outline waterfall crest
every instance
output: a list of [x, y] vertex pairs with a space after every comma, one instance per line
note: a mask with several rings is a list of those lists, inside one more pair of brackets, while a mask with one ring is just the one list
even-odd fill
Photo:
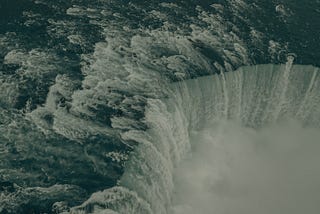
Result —
[[173, 83], [169, 87], [168, 99], [148, 99], [145, 119], [150, 129], [143, 131], [129, 131], [122, 134], [123, 140], [132, 140], [139, 142], [126, 164], [124, 174], [120, 180], [117, 187], [93, 194], [90, 199], [81, 206], [73, 208], [71, 213], [80, 213], [86, 210], [90, 213], [100, 213], [100, 210], [113, 209], [102, 213], [137, 213], [141, 214], [148, 213], [163, 214], [168, 213], [172, 200], [172, 193], [174, 189], [173, 174], [177, 166], [190, 150], [190, 135], [193, 131], [202, 129], [208, 121], [235, 120], [244, 126], [258, 129], [262, 126], [288, 120], [297, 120], [305, 126], [319, 128], [320, 122], [320, 96], [318, 92], [320, 87], [319, 69], [313, 66], [293, 65], [290, 59], [286, 65], [275, 65], [271, 64], [241, 67], [236, 71]]

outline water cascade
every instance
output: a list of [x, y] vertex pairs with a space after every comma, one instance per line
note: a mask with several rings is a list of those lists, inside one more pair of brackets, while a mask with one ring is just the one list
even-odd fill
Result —
[[[235, 71], [192, 79], [170, 84], [168, 98], [158, 99], [149, 99], [147, 107], [145, 120], [150, 128], [146, 131], [129, 131], [122, 134], [122, 138], [139, 142], [126, 165], [124, 174], [116, 187], [100, 192], [95, 193], [85, 202], [81, 205], [72, 209], [71, 213], [80, 213], [85, 210], [90, 213], [153, 213], [158, 214], [175, 213], [194, 213], [193, 207], [179, 208], [179, 203], [188, 203], [189, 199], [196, 200], [192, 196], [188, 199], [181, 199], [181, 194], [189, 194], [191, 189], [202, 185], [201, 175], [201, 167], [208, 166], [208, 170], [216, 169], [230, 171], [227, 166], [229, 159], [238, 161], [242, 156], [237, 154], [237, 150], [245, 156], [256, 146], [251, 139], [266, 139], [257, 134], [251, 134], [259, 131], [266, 135], [277, 135], [277, 124], [288, 124], [284, 127], [293, 127], [299, 130], [311, 129], [310, 135], [303, 132], [305, 136], [313, 136], [312, 143], [305, 145], [310, 148], [303, 151], [319, 151], [319, 147], [315, 141], [320, 124], [320, 98], [319, 94], [320, 84], [319, 69], [313, 66], [293, 65], [293, 58], [289, 56], [287, 64], [277, 65], [270, 64], [242, 67]], [[213, 159], [208, 154], [201, 160], [209, 164], [196, 165], [201, 154], [196, 151], [212, 151]], [[310, 167], [313, 178], [308, 181], [316, 181], [320, 174], [314, 165]], [[192, 177], [187, 188], [182, 186], [186, 176]], [[210, 171], [208, 179], [212, 181], [222, 173], [216, 174]], [[220, 187], [215, 183], [216, 188], [222, 188], [227, 182], [222, 182]], [[252, 169], [259, 169], [264, 165], [255, 165]], [[233, 143], [221, 145], [218, 144], [225, 141]], [[221, 164], [211, 165], [219, 159]], [[204, 209], [196, 212], [201, 213], [208, 213]], [[251, 163], [249, 159], [239, 163]], [[222, 147], [221, 153], [214, 150]], [[196, 195], [201, 193], [198, 187], [198, 192], [192, 192]], [[174, 184], [180, 180], [182, 185]], [[284, 131], [284, 136], [291, 132]], [[202, 203], [194, 203], [195, 207]], [[252, 155], [252, 162], [256, 160]], [[258, 174], [264, 170], [257, 170]], [[286, 149], [282, 148], [285, 155]], [[276, 156], [281, 159], [282, 155]], [[248, 168], [241, 166], [244, 170]]]

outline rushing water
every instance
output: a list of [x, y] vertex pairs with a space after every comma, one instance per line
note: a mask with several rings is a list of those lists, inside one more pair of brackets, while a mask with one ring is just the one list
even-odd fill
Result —
[[[214, 210], [218, 213], [233, 213], [237, 210], [241, 213], [290, 213], [294, 209], [297, 214], [302, 210], [308, 210], [314, 214], [318, 208], [317, 199], [319, 195], [318, 188], [319, 169], [317, 165], [319, 148], [319, 138], [320, 112], [318, 107], [320, 100], [318, 93], [320, 85], [318, 73], [319, 69], [311, 66], [291, 65], [294, 59], [290, 57], [286, 65], [263, 65], [243, 67], [233, 72], [188, 80], [171, 85], [171, 96], [166, 99], [149, 99], [146, 114], [146, 119], [150, 129], [140, 132], [129, 132], [122, 137], [140, 142], [125, 167], [125, 171], [119, 183], [120, 187], [94, 194], [85, 204], [73, 211], [76, 213], [84, 208], [92, 207], [92, 212], [105, 208], [110, 208], [122, 213], [130, 212], [137, 213], [210, 213]], [[188, 154], [192, 156], [182, 161]], [[222, 122], [231, 120], [236, 122]]]
[[[218, 213], [238, 211], [255, 213], [289, 211], [288, 204], [296, 204], [297, 213], [308, 205], [310, 213], [316, 208], [318, 169], [313, 164], [316, 158], [319, 121], [319, 43], [319, 1], [247, 0], [178, 1], [110, 0], [54, 0], [2, 0], [0, 4], [0, 213], [91, 213], [148, 214], [207, 213], [213, 210]], [[264, 171], [265, 167], [272, 181], [262, 183]], [[259, 200], [254, 207], [248, 204], [253, 198]], [[307, 182], [298, 182], [300, 175], [305, 175]], [[302, 200], [298, 190], [310, 196]], [[279, 202], [263, 203], [270, 197]], [[285, 194], [290, 195], [287, 200], [281, 200]], [[310, 159], [302, 162], [306, 153]], [[257, 211], [257, 205], [267, 208]], [[286, 184], [287, 177], [295, 178]], [[239, 199], [239, 191], [245, 195]], [[300, 166], [293, 170], [294, 164]]]

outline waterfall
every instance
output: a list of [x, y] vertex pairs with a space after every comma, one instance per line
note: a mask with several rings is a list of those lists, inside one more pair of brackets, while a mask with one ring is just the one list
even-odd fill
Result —
[[145, 119], [149, 128], [145, 131], [129, 131], [122, 134], [123, 140], [133, 140], [139, 143], [132, 153], [125, 166], [124, 174], [116, 187], [92, 194], [90, 199], [80, 206], [72, 209], [71, 213], [80, 213], [85, 210], [90, 213], [98, 213], [102, 210], [114, 210], [103, 213], [137, 213], [142, 214], [147, 213], [162, 214], [171, 213], [170, 208], [172, 204], [172, 195], [175, 188], [174, 181], [174, 172], [188, 154], [193, 143], [192, 133], [207, 128], [206, 124], [229, 120], [235, 121], [243, 127], [258, 130], [265, 126], [292, 120], [299, 121], [302, 127], [308, 127], [319, 128], [320, 122], [320, 97], [318, 93], [320, 89], [319, 69], [312, 66], [292, 65], [291, 57], [286, 65], [275, 65], [271, 64], [242, 67], [235, 71], [192, 79], [174, 83], [168, 85], [168, 98], [158, 99], [148, 99]]

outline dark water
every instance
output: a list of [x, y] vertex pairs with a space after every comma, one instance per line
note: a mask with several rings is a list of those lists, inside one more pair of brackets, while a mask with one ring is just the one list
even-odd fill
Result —
[[315, 0], [309, 1], [254, 0], [240, 1], [231, 0], [199, 1], [93, 1], [1, 0], [0, 5], [0, 203], [0, 213], [54, 213], [81, 204], [93, 193], [115, 186], [125, 171], [124, 166], [131, 161], [130, 154], [140, 142], [139, 137], [126, 138], [125, 133], [145, 131], [151, 126], [146, 120], [145, 112], [149, 99], [161, 99], [171, 94], [166, 89], [168, 83], [206, 75], [231, 71], [242, 66], [269, 63], [277, 64], [286, 62], [288, 54], [294, 55], [296, 64], [319, 66], [320, 30], [320, 2]]

